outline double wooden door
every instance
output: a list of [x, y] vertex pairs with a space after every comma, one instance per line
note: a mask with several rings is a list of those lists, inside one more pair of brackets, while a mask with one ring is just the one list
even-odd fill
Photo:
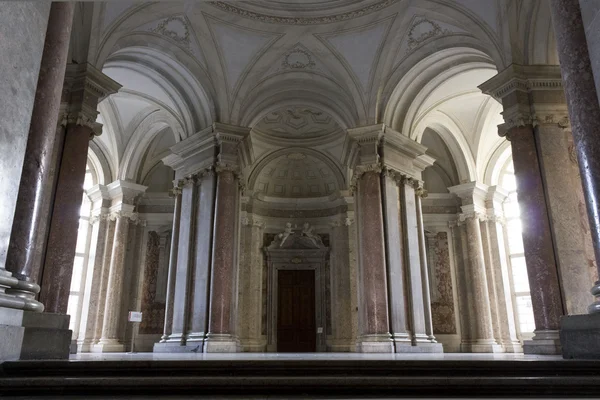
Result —
[[316, 352], [316, 319], [315, 296], [315, 270], [278, 270], [277, 341], [277, 352]]

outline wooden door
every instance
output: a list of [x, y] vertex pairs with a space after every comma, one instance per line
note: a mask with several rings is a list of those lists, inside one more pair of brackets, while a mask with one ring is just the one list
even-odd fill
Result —
[[278, 277], [277, 352], [316, 352], [316, 320], [315, 297], [315, 270], [278, 270]]

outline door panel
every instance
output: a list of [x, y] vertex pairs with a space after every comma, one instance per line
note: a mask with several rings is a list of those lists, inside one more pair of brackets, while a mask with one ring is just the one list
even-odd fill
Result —
[[278, 275], [278, 305], [277, 328], [277, 352], [316, 352], [316, 319], [315, 296], [315, 270], [279, 270]]

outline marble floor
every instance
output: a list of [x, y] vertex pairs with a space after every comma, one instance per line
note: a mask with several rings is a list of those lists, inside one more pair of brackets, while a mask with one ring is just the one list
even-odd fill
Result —
[[420, 360], [424, 361], [428, 360], [437, 361], [482, 360], [546, 361], [562, 361], [561, 355], [527, 355], [520, 353], [473, 353], [413, 354], [374, 354], [352, 353], [210, 353], [206, 354], [188, 353], [78, 353], [70, 356], [70, 360], [93, 361], [100, 361], [168, 360], [297, 360]]

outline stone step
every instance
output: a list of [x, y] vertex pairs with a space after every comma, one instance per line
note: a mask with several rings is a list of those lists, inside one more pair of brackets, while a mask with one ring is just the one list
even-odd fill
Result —
[[137, 361], [30, 361], [6, 362], [0, 365], [0, 395], [126, 395], [247, 396], [269, 395], [350, 398], [364, 397], [457, 396], [465, 397], [502, 396], [568, 396], [596, 396], [600, 391], [600, 363], [593, 361], [461, 361], [347, 360], [237, 360]]

